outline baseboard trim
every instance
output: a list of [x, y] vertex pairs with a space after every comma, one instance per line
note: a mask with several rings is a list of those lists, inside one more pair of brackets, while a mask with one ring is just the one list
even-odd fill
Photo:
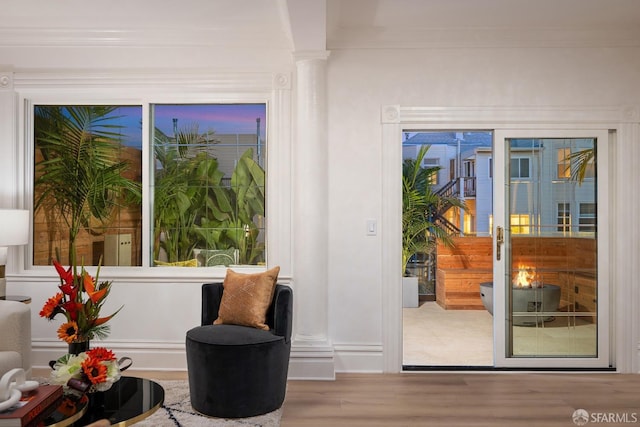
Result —
[[412, 365], [403, 365], [402, 370], [405, 372], [445, 372], [452, 371], [459, 372], [463, 371], [478, 372], [548, 372], [565, 372], [569, 373], [578, 372], [588, 372], [592, 373], [597, 372], [617, 372], [617, 369], [613, 367], [593, 368], [561, 368], [539, 367], [528, 368], [512, 367], [477, 366], [434, 366]]
[[293, 344], [290, 357], [288, 378], [292, 380], [335, 380], [335, 356], [333, 347], [325, 345], [319, 346], [300, 346]]

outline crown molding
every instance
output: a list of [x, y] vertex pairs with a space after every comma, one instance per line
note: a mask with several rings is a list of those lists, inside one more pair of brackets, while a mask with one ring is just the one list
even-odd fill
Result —
[[283, 49], [290, 50], [290, 42], [284, 32], [278, 32], [257, 28], [246, 29], [223, 27], [212, 27], [146, 28], [122, 27], [116, 28], [42, 28], [8, 27], [0, 28], [0, 47], [183, 47], [204, 47], [263, 49]]
[[614, 47], [640, 47], [640, 28], [591, 28], [587, 29], [543, 28], [524, 29], [520, 28], [477, 28], [461, 27], [439, 28], [403, 28], [374, 27], [370, 28], [342, 28], [329, 35], [326, 48], [331, 50], [344, 49], [410, 49], [433, 48], [545, 48]]
[[417, 107], [390, 105], [381, 106], [381, 123], [397, 123], [436, 124], [444, 122], [454, 122], [476, 124], [480, 125], [489, 123], [512, 124], [537, 124], [542, 123], [546, 125], [571, 122], [575, 123], [590, 124], [597, 126], [608, 125], [614, 123], [635, 123], [640, 121], [640, 107], [632, 105], [624, 106], [514, 106], [507, 107], [495, 106]]
[[165, 91], [177, 88], [184, 90], [203, 90], [229, 92], [238, 92], [240, 87], [242, 93], [269, 91], [273, 89], [286, 90], [290, 88], [291, 77], [289, 72], [223, 72], [196, 70], [187, 71], [183, 70], [121, 70], [105, 71], [75, 70], [64, 70], [52, 72], [35, 70], [25, 71], [17, 71], [13, 73], [13, 84], [16, 90], [20, 91], [41, 90], [49, 90], [53, 88], [82, 89], [90, 88], [94, 89], [105, 88], [148, 88]]

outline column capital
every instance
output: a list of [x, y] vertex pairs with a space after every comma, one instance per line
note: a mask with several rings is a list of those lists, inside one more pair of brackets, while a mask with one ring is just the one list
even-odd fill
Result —
[[294, 60], [297, 62], [303, 61], [316, 60], [322, 60], [326, 61], [330, 55], [330, 51], [326, 50], [307, 50], [303, 51], [297, 51], [293, 53]]

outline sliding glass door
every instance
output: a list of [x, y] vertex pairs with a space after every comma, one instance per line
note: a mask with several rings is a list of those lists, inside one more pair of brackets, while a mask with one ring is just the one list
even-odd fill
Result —
[[605, 257], [608, 253], [606, 229], [608, 225], [607, 180], [609, 133], [605, 130], [496, 130], [493, 151], [494, 177], [493, 250], [494, 262], [494, 297], [495, 366], [552, 368], [609, 367], [608, 272]]

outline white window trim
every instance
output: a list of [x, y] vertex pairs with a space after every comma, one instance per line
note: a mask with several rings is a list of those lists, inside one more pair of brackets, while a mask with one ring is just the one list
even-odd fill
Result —
[[[49, 73], [14, 73], [13, 85], [18, 101], [16, 150], [22, 160], [16, 170], [20, 206], [33, 210], [33, 106], [59, 103], [82, 104], [142, 105], [143, 125], [143, 176], [149, 177], [149, 127], [143, 122], [149, 118], [148, 105], [154, 103], [265, 103], [267, 107], [267, 225], [267, 260], [269, 266], [280, 265], [280, 278], [287, 279], [292, 276], [291, 175], [291, 76], [288, 72], [276, 73], [226, 73], [170, 75], [160, 74], [108, 74], [90, 72], [81, 74]], [[169, 267], [149, 267], [149, 257], [143, 253], [143, 267], [102, 267], [102, 274], [111, 278], [151, 278], [155, 281], [175, 282], [176, 276], [197, 280], [211, 280], [225, 277], [226, 268], [217, 267], [199, 268]], [[31, 266], [33, 245], [27, 245], [20, 255], [21, 279], [55, 275], [50, 266]], [[142, 247], [150, 248], [150, 205], [143, 205]], [[243, 266], [236, 269], [241, 272], [265, 271], [266, 266]], [[148, 182], [143, 184], [143, 200], [151, 200]], [[269, 239], [274, 234], [278, 239]]]

